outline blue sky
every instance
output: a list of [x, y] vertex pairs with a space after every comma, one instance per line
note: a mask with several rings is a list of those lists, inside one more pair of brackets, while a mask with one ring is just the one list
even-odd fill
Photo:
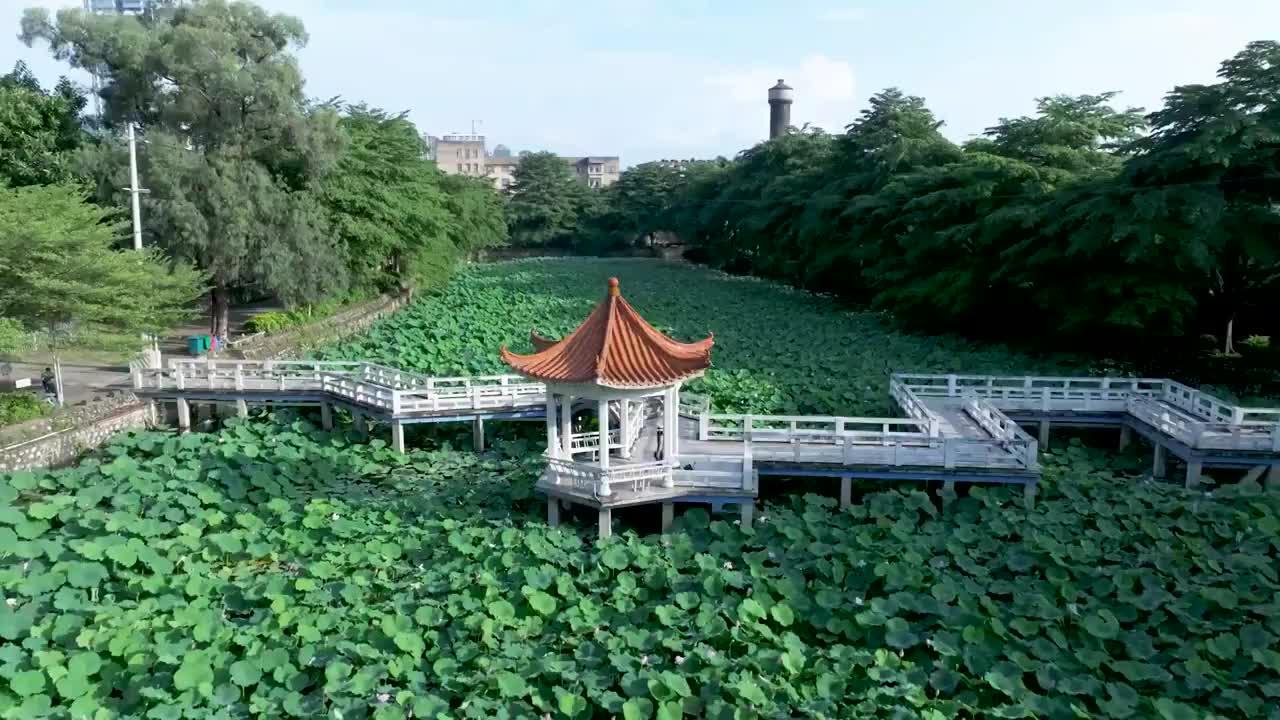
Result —
[[[456, 2], [397, 0], [261, 0], [266, 7], [302, 17], [312, 38], [300, 55], [310, 95], [341, 97], [406, 111], [424, 132], [468, 131], [474, 119], [490, 143], [576, 155], [620, 155], [626, 165], [659, 158], [731, 155], [763, 138], [769, 125], [765, 89], [781, 76], [797, 90], [792, 119], [837, 131], [855, 117], [872, 93], [892, 85], [925, 97], [953, 140], [970, 138], [1001, 117], [1032, 113], [1036, 96], [1121, 91], [1118, 103], [1153, 109], [1175, 84], [1212, 81], [1218, 64], [1254, 39], [1280, 39], [1280, 3], [1275, 0], [1082, 0], [841, 2], [837, 0], [519, 0]], [[24, 58], [46, 79], [64, 71], [41, 46], [29, 50], [14, 38], [22, 6], [65, 6], [57, 0], [0, 0], [0, 23], [13, 29], [0, 36], [0, 65]]]

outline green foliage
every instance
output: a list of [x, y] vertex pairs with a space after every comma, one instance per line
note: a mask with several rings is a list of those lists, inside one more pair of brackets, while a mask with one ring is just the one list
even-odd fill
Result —
[[70, 181], [71, 152], [83, 142], [84, 136], [78, 116], [86, 101], [67, 79], [63, 78], [52, 93], [46, 93], [25, 65], [19, 60], [12, 72], [0, 77], [0, 188]]
[[10, 393], [0, 393], [0, 427], [21, 423], [47, 415], [52, 408], [36, 395], [26, 392], [12, 392]]
[[1255, 42], [1222, 64], [1216, 84], [1177, 86], [1160, 110], [1144, 118], [1138, 109], [1116, 107], [1116, 93], [1040, 98], [1033, 116], [1001, 119], [982, 136], [959, 147], [945, 138], [924, 100], [892, 88], [872, 96], [868, 108], [839, 135], [806, 128], [746, 149], [732, 161], [699, 168], [699, 176], [675, 183], [662, 167], [638, 167], [623, 173], [594, 241], [605, 247], [636, 242], [652, 228], [671, 228], [687, 243], [687, 257], [736, 273], [773, 278], [887, 309], [912, 326], [1028, 340], [1120, 343], [1135, 350], [1212, 330], [1230, 355], [1237, 326], [1259, 335], [1275, 329], [1280, 288], [1280, 246], [1276, 243], [1280, 177], [1280, 42]]
[[[1046, 478], [1034, 513], [1023, 510], [1018, 492], [979, 487], [940, 514], [930, 497], [912, 487], [873, 490], [847, 513], [817, 495], [768, 502], [751, 532], [695, 509], [682, 516], [677, 533], [643, 538], [629, 534], [598, 545], [543, 523], [531, 490], [542, 460], [523, 440], [499, 439], [500, 451], [483, 457], [437, 445], [406, 455], [281, 417], [209, 434], [136, 433], [116, 440], [98, 459], [67, 470], [0, 477], [0, 552], [10, 560], [0, 572], [0, 714], [31, 718], [40, 707], [68, 713], [162, 717], [187, 711], [270, 717], [394, 712], [397, 717], [595, 716], [736, 718], [749, 706], [754, 717], [860, 718], [1029, 716], [1047, 718], [1272, 717], [1280, 664], [1273, 554], [1280, 527], [1280, 500], [1253, 485], [1197, 499], [1174, 487], [1141, 482], [1138, 459], [1109, 459], [1075, 445], [1045, 456]], [[151, 678], [144, 694], [130, 691], [139, 671]]]
[[426, 297], [375, 325], [364, 335], [322, 353], [325, 359], [360, 359], [443, 376], [508, 372], [495, 351], [503, 344], [527, 352], [529, 329], [557, 338], [573, 330], [601, 299], [609, 276], [619, 276], [623, 294], [653, 325], [687, 341], [715, 332], [714, 366], [688, 389], [711, 394], [714, 405], [727, 411], [876, 415], [888, 412], [887, 375], [893, 371], [1002, 373], [1040, 371], [1051, 375], [1079, 371], [1083, 363], [1069, 358], [1033, 359], [999, 347], [981, 348], [951, 336], [926, 337], [894, 331], [880, 313], [844, 311], [827, 300], [750, 279], [735, 278], [696, 267], [641, 259], [603, 260], [580, 258], [524, 261], [468, 266], [442, 293]]
[[[290, 50], [305, 43], [306, 33], [297, 18], [270, 13], [250, 3], [211, 0], [162, 8], [147, 20], [66, 9], [53, 16], [45, 9], [28, 9], [21, 23], [25, 42], [46, 41], [54, 55], [78, 68], [95, 68], [102, 76], [106, 130], [120, 133], [127, 121], [140, 122], [150, 141], [140, 160], [151, 193], [143, 199], [149, 230], [171, 256], [194, 263], [207, 273], [212, 285], [216, 334], [225, 335], [231, 288], [254, 288], [269, 291], [288, 303], [317, 301], [345, 286], [345, 269], [311, 185], [334, 165], [341, 145], [336, 118], [332, 110], [306, 108], [301, 74]], [[101, 158], [117, 151], [107, 146], [89, 154], [83, 165], [102, 174], [94, 178], [105, 202], [115, 201], [121, 165]]]
[[[1280, 670], [1276, 551], [1280, 538], [1280, 497], [1251, 484], [1198, 495], [1141, 479], [1146, 459], [1101, 454], [1074, 444], [1044, 455], [1045, 476], [1034, 512], [1025, 510], [1017, 490], [978, 487], [941, 510], [918, 486], [872, 486], [848, 513], [818, 495], [766, 500], [753, 530], [688, 510], [673, 533], [596, 542], [545, 525], [533, 487], [542, 467], [537, 426], [495, 423], [494, 453], [453, 451], [449, 428], [417, 432], [410, 455], [280, 414], [208, 434], [133, 433], [74, 469], [0, 476], [0, 716], [226, 716], [765, 718], [1273, 718]], [[883, 400], [885, 363], [894, 357], [916, 369], [1049, 370], [1008, 352], [972, 350], [954, 339], [903, 336], [872, 315], [839, 313], [827, 301], [763, 283], [655, 261], [524, 261], [467, 269], [447, 289], [380, 324], [363, 344], [371, 359], [418, 359], [416, 366], [449, 373], [483, 370], [498, 343], [522, 337], [530, 323], [549, 333], [568, 331], [600, 297], [608, 273], [621, 275], [624, 293], [657, 325], [682, 337], [717, 330], [716, 366], [705, 381], [720, 406], [767, 413], [810, 396], [812, 410], [874, 411]]]
[[549, 152], [537, 152], [522, 156], [513, 173], [514, 182], [510, 189], [507, 213], [511, 242], [518, 246], [570, 246], [585, 233], [584, 229], [601, 207], [600, 195], [575, 178], [568, 164], [558, 156]]
[[245, 331], [249, 333], [258, 333], [273, 334], [303, 326], [316, 320], [330, 316], [342, 310], [343, 304], [337, 301], [328, 301], [317, 304], [299, 307], [286, 311], [268, 311], [255, 314], [245, 322]]
[[18, 321], [29, 330], [60, 330], [73, 321], [90, 329], [132, 334], [164, 331], [186, 318], [203, 288], [203, 276], [189, 267], [164, 261], [155, 251], [125, 251], [115, 248], [120, 229], [112, 212], [84, 201], [82, 192], [70, 186], [35, 186], [16, 189], [0, 189], [0, 315]]
[[[451, 221], [439, 180], [440, 175], [425, 157], [425, 146], [415, 126], [402, 114], [393, 115], [361, 105], [346, 107], [340, 125], [348, 142], [335, 170], [321, 182], [323, 202], [331, 214], [331, 223], [342, 243], [354, 286], [367, 291], [381, 292], [423, 284], [423, 278], [413, 275], [437, 257], [450, 268], [456, 253], [446, 229]], [[433, 284], [441, 279], [430, 277]]]
[[22, 324], [14, 318], [0, 317], [0, 357], [17, 353], [30, 345], [29, 336], [24, 330]]

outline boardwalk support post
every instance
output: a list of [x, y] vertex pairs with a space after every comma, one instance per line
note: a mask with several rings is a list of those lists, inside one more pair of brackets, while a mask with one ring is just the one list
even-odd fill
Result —
[[1153, 455], [1153, 459], [1152, 474], [1153, 478], [1161, 478], [1165, 477], [1166, 469], [1166, 449], [1162, 443], [1157, 442]]
[[740, 504], [740, 527], [743, 529], [748, 529], [752, 527], [754, 505], [754, 501], [748, 500]]
[[405, 453], [405, 447], [404, 426], [401, 420], [393, 420], [391, 424], [392, 440], [392, 444], [394, 449], [401, 454]]
[[1119, 452], [1124, 452], [1130, 444], [1131, 440], [1132, 431], [1131, 427], [1127, 425], [1123, 425], [1120, 430], [1118, 448]]
[[1202, 467], [1202, 463], [1198, 460], [1191, 460], [1187, 463], [1185, 484], [1185, 488], [1189, 490], [1198, 489]]
[[598, 533], [600, 538], [603, 539], [610, 537], [612, 533], [611, 508], [600, 508], [598, 515]]
[[177, 413], [177, 419], [179, 431], [183, 433], [189, 432], [191, 428], [191, 419], [189, 402], [184, 398], [180, 397], [176, 399]]
[[553, 528], [558, 527], [560, 523], [560, 502], [558, 498], [554, 497], [549, 497], [547, 501], [547, 507], [548, 525]]
[[661, 503], [661, 531], [664, 533], [669, 532], [674, 520], [674, 504], [670, 501]]
[[476, 453], [483, 453], [485, 449], [485, 430], [483, 417], [476, 416], [473, 420], [473, 448]]
[[852, 480], [851, 476], [846, 475], [840, 477], [840, 506], [841, 510], [846, 510], [850, 508], [852, 503]]
[[1050, 420], [1041, 420], [1039, 424], [1039, 436], [1038, 440], [1040, 448], [1047, 449], [1049, 445], [1050, 431]]
[[1034, 480], [1024, 484], [1023, 492], [1024, 494], [1024, 506], [1027, 511], [1031, 511], [1034, 507], [1035, 500], [1037, 493], [1037, 484]]
[[352, 409], [353, 425], [356, 433], [362, 438], [367, 438], [368, 434], [368, 424], [365, 416], [362, 411]]
[[1276, 490], [1280, 490], [1280, 464], [1272, 464], [1267, 471], [1265, 484], [1268, 489]]
[[243, 419], [248, 418], [249, 414], [247, 402], [245, 399], [241, 398], [236, 400], [236, 408], [237, 416]]
[[323, 402], [321, 405], [321, 424], [323, 429], [327, 431], [332, 431], [334, 426], [333, 421], [333, 407], [331, 403], [327, 402]]

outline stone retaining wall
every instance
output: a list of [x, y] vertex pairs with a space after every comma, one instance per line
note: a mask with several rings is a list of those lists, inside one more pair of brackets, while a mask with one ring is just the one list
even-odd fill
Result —
[[392, 296], [385, 296], [369, 302], [357, 305], [334, 315], [300, 327], [276, 334], [252, 336], [233, 342], [227, 351], [219, 354], [223, 356], [249, 360], [270, 360], [286, 358], [295, 358], [304, 352], [363, 331], [380, 318], [396, 311], [408, 304], [412, 297], [411, 291]]
[[98, 447], [114, 434], [127, 430], [148, 427], [153, 421], [150, 404], [140, 400], [131, 393], [117, 393], [73, 408], [64, 413], [6, 429], [0, 450], [0, 473], [37, 468], [57, 467], [74, 463], [84, 453]]

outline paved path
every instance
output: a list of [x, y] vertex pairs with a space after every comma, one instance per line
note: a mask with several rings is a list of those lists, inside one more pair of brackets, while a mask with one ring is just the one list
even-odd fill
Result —
[[[129, 389], [131, 385], [127, 360], [122, 359], [118, 362], [63, 362], [64, 400], [69, 405], [89, 400], [100, 394]], [[187, 357], [186, 338], [192, 335], [208, 334], [208, 306], [201, 308], [201, 314], [185, 325], [171, 330], [161, 339], [160, 348], [164, 357]], [[250, 317], [261, 312], [281, 309], [279, 305], [268, 303], [255, 303], [232, 308], [230, 314], [230, 330], [233, 337], [243, 334], [245, 326]], [[30, 359], [26, 362], [10, 362], [12, 377], [30, 377], [38, 392], [42, 370], [52, 364], [52, 357], [45, 359]]]

